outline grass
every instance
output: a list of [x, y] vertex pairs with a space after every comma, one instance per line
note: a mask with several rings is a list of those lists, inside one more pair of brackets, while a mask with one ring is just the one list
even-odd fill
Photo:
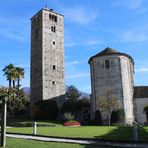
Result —
[[[128, 141], [132, 141], [133, 139], [133, 132], [132, 127], [128, 127], [110, 126], [87, 126], [75, 127], [71, 127], [57, 126], [55, 127], [38, 127], [37, 130], [37, 135], [52, 136], [58, 137], [62, 137], [81, 138], [91, 138], [100, 139], [111, 140]], [[32, 134], [33, 130], [33, 128], [31, 127], [19, 127], [15, 128], [9, 128], [8, 127], [7, 132], [21, 133], [26, 134]], [[139, 140], [142, 141], [148, 142], [148, 127], [144, 127], [139, 129]]]
[[50, 142], [46, 142], [31, 140], [18, 139], [12, 138], [7, 138], [6, 144], [6, 148], [104, 148], [106, 147], [91, 145], [82, 145], [78, 144], [62, 143]]
[[[16, 120], [18, 121], [10, 121], [8, 122], [8, 126], [19, 127], [33, 127], [31, 126], [35, 123], [32, 121], [22, 121]], [[50, 121], [37, 121], [39, 127], [40, 126], [52, 126], [50, 127], [57, 126], [62, 126], [62, 123], [64, 122], [52, 121], [48, 122]]]
[[[37, 135], [49, 136], [58, 137], [80, 138], [87, 138], [100, 139], [107, 140], [126, 141], [133, 141], [133, 128], [131, 127], [110, 126], [90, 126], [72, 127], [65, 127], [61, 122], [53, 121], [38, 121], [40, 122], [36, 122], [41, 126], [37, 127]], [[13, 126], [13, 128], [7, 128], [7, 132], [17, 133], [26, 134], [31, 134], [33, 133], [33, 129], [32, 126], [33, 122], [31, 121], [15, 121], [8, 124]], [[141, 141], [148, 142], [148, 126], [144, 126], [146, 127], [139, 128], [138, 131], [138, 137], [139, 141]]]

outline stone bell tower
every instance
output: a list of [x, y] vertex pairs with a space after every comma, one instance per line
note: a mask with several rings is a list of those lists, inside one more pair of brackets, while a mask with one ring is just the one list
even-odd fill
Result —
[[41, 100], [45, 100], [54, 99], [56, 100], [59, 108], [62, 103], [64, 98], [65, 93], [64, 72], [64, 16], [53, 11], [53, 9], [43, 8], [36, 14], [31, 18], [31, 103], [33, 104], [38, 101]]
[[98, 105], [97, 101], [98, 103], [99, 98], [104, 97], [108, 97], [109, 92], [113, 93], [110, 95], [116, 96], [119, 100], [121, 108], [122, 109], [124, 110], [125, 118], [125, 123], [128, 124], [132, 125], [134, 120], [133, 109], [133, 93], [134, 83], [133, 79], [134, 67], [134, 62], [132, 58], [128, 55], [124, 53], [121, 53], [113, 49], [108, 47], [99, 53], [93, 56], [89, 59], [90, 68], [91, 76], [91, 114], [92, 120], [95, 116], [95, 112], [99, 109]]

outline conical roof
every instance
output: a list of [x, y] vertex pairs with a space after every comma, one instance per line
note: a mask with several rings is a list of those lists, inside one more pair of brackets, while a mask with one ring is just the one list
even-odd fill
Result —
[[102, 51], [95, 55], [98, 56], [105, 55], [112, 54], [116, 53], [114, 54], [121, 53], [109, 47], [108, 47], [106, 48]]
[[90, 62], [93, 58], [102, 56], [111, 55], [122, 55], [127, 57], [131, 59], [133, 63], [134, 63], [134, 62], [131, 56], [127, 55], [129, 54], [122, 53], [116, 50], [109, 47], [105, 48], [104, 50], [93, 56], [89, 59], [88, 63], [90, 63]]

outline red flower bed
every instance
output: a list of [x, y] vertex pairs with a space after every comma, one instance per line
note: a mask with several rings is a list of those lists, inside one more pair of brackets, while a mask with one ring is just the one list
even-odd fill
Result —
[[67, 122], [64, 122], [64, 126], [81, 126], [79, 122], [73, 122], [75, 121], [69, 122], [71, 121]]

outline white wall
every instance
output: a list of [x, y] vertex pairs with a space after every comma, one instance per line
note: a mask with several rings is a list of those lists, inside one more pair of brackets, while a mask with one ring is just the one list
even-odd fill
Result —
[[144, 107], [148, 105], [148, 98], [134, 98], [134, 110], [135, 120], [142, 124], [146, 122], [146, 115], [143, 111]]

